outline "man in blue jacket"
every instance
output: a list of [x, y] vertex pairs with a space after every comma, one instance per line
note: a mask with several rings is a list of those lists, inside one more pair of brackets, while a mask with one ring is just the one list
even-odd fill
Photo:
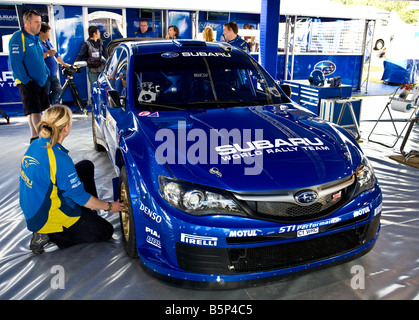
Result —
[[239, 31], [237, 24], [234, 22], [229, 22], [223, 25], [223, 35], [227, 43], [231, 44], [231, 45], [239, 48], [248, 53], [250, 52], [249, 47], [246, 41], [241, 38], [238, 34], [238, 29]]
[[49, 40], [50, 36], [50, 26], [42, 21], [39, 37], [42, 43], [44, 54], [44, 60], [49, 70], [50, 75], [48, 77], [46, 84], [47, 91], [49, 96], [49, 100], [51, 105], [58, 103], [58, 99], [62, 91], [60, 80], [58, 76], [58, 64], [63, 65], [61, 66], [68, 68], [72, 66], [64, 62]]
[[156, 34], [151, 30], [149, 30], [148, 21], [145, 19], [141, 19], [140, 22], [140, 27], [135, 33], [135, 37], [142, 38], [148, 37], [153, 38], [157, 37], [156, 36]]
[[41, 42], [38, 36], [41, 26], [41, 15], [32, 9], [23, 14], [24, 27], [20, 30], [14, 33], [9, 42], [9, 59], [15, 81], [20, 93], [24, 113], [27, 117], [31, 133], [31, 142], [39, 136], [36, 129], [37, 125], [40, 120], [42, 111], [49, 107], [49, 103], [48, 94], [46, 90], [46, 83], [49, 72], [44, 60], [44, 54]]

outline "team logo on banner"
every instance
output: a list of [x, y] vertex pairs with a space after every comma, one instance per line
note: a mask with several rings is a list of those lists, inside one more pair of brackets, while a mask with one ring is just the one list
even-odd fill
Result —
[[331, 61], [325, 60], [319, 62], [314, 66], [314, 70], [318, 70], [322, 71], [325, 76], [327, 76], [334, 73], [336, 70], [336, 65]]

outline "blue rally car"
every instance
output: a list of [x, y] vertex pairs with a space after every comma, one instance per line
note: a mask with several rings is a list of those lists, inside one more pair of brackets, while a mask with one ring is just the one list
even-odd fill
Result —
[[124, 247], [129, 256], [138, 257], [147, 270], [162, 278], [196, 284], [232, 285], [245, 281], [265, 280], [352, 259], [369, 251], [377, 239], [380, 227], [382, 196], [371, 165], [350, 133], [335, 124], [326, 122], [290, 100], [281, 88], [253, 58], [241, 50], [222, 43], [208, 43], [190, 40], [121, 42], [113, 51], [104, 70], [93, 88], [92, 128], [95, 150], [106, 149], [119, 179], [114, 184], [115, 196], [128, 204], [120, 216]]

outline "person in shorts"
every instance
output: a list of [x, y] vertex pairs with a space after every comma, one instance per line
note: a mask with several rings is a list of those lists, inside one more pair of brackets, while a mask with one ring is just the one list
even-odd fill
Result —
[[15, 82], [19, 90], [22, 102], [24, 115], [27, 116], [31, 134], [30, 142], [38, 138], [36, 127], [41, 118], [41, 112], [49, 107], [49, 102], [48, 93], [46, 89], [46, 84], [49, 74], [49, 70], [44, 60], [44, 53], [41, 41], [38, 36], [41, 28], [41, 15], [37, 12], [33, 10], [29, 10], [24, 13], [23, 18], [24, 25], [22, 29], [14, 33], [11, 38], [9, 44], [9, 60]]

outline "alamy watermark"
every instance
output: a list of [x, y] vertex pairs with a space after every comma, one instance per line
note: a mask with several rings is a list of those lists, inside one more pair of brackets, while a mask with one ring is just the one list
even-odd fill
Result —
[[65, 289], [65, 270], [63, 266], [59, 265], [55, 265], [53, 266], [52, 266], [50, 271], [53, 275], [50, 281], [50, 285], [52, 289], [56, 290], [57, 289]]
[[352, 289], [356, 290], [361, 289], [361, 290], [365, 289], [365, 270], [363, 266], [359, 265], [355, 265], [351, 267], [351, 274], [355, 274], [354, 275], [351, 279], [350, 284]]
[[232, 164], [245, 164], [244, 175], [259, 175], [263, 170], [264, 156], [267, 156], [280, 153], [290, 153], [302, 151], [330, 151], [330, 148], [324, 144], [322, 140], [316, 137], [296, 137], [264, 139], [263, 129], [241, 129], [234, 128], [230, 130], [224, 129], [211, 129], [207, 131], [200, 128], [195, 128], [188, 130], [188, 125], [186, 121], [179, 121], [176, 129], [163, 128], [157, 131], [155, 135], [155, 140], [158, 144], [155, 154], [157, 163], [162, 164], [209, 164], [213, 165], [234, 163]]

